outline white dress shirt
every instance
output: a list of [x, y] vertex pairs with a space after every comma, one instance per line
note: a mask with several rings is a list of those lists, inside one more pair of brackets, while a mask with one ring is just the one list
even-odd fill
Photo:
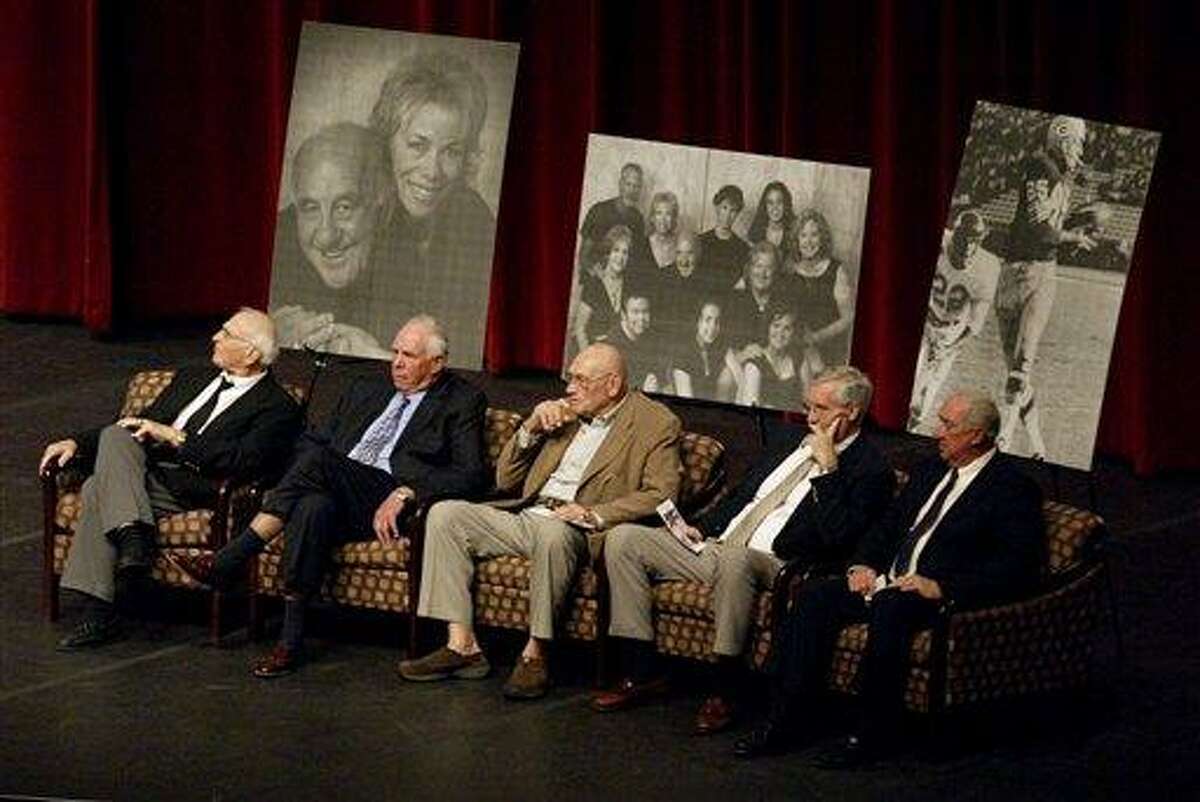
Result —
[[177, 429], [183, 429], [193, 414], [204, 405], [217, 389], [223, 379], [230, 382], [232, 386], [226, 389], [219, 398], [208, 419], [195, 433], [202, 434], [208, 426], [236, 401], [268, 375], [266, 371], [261, 371], [251, 376], [236, 376], [221, 371], [194, 399], [181, 410], [171, 425]]

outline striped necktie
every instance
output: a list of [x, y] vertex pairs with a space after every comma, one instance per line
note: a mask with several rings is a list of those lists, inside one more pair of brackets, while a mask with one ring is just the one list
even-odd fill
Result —
[[374, 466], [383, 455], [383, 451], [397, 434], [404, 411], [410, 400], [402, 395], [399, 404], [391, 404], [370, 426], [348, 456], [365, 465]]

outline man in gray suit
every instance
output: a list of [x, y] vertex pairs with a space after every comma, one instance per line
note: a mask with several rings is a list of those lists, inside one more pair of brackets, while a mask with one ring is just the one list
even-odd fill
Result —
[[728, 727], [734, 715], [730, 692], [735, 686], [757, 592], [770, 586], [786, 560], [804, 560], [816, 573], [841, 573], [859, 535], [883, 512], [892, 494], [895, 479], [881, 453], [859, 432], [873, 393], [869, 377], [850, 366], [821, 373], [807, 389], [805, 407], [811, 434], [799, 442], [792, 440], [769, 450], [738, 487], [693, 526], [683, 525], [679, 530], [687, 545], [664, 529], [625, 524], [613, 529], [606, 543], [605, 558], [611, 591], [611, 633], [618, 641], [625, 676], [616, 688], [593, 697], [593, 709], [604, 712], [627, 708], [665, 690], [665, 681], [654, 676], [654, 630], [652, 620], [652, 585], [655, 580], [690, 580], [712, 585], [717, 666], [708, 697], [695, 718], [696, 734], [708, 734]]

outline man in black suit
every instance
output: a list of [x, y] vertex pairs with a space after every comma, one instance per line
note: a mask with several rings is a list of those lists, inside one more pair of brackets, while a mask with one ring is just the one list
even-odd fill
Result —
[[799, 442], [782, 443], [768, 452], [733, 492], [692, 526], [685, 526], [682, 533], [696, 545], [691, 549], [664, 529], [632, 525], [617, 526], [607, 535], [605, 557], [611, 592], [611, 635], [619, 639], [626, 675], [616, 689], [595, 696], [592, 707], [602, 712], [628, 707], [665, 688], [663, 681], [653, 679], [652, 580], [692, 580], [712, 585], [717, 666], [708, 697], [695, 718], [697, 734], [714, 733], [730, 725], [734, 712], [730, 696], [739, 679], [740, 664], [758, 591], [771, 585], [785, 561], [802, 560], [818, 575], [842, 574], [858, 538], [885, 510], [893, 494], [894, 474], [877, 448], [860, 433], [873, 391], [869, 377], [850, 366], [828, 370], [813, 380], [806, 393], [807, 421], [812, 433]]
[[63, 651], [101, 645], [119, 636], [121, 627], [113, 606], [119, 584], [126, 591], [150, 570], [155, 542], [156, 516], [212, 505], [217, 497], [211, 477], [255, 476], [287, 452], [299, 427], [299, 408], [266, 369], [278, 353], [273, 322], [263, 312], [242, 308], [213, 335], [212, 369], [181, 369], [153, 403], [138, 416], [122, 418], [114, 424], [47, 445], [39, 469], [77, 459], [94, 470], [82, 487], [82, 509], [62, 577], [61, 586], [84, 595], [84, 613], [77, 627], [58, 644]]
[[939, 409], [937, 437], [940, 459], [919, 465], [903, 492], [860, 545], [846, 576], [808, 583], [790, 614], [777, 624], [775, 683], [769, 719], [735, 745], [735, 754], [746, 758], [778, 750], [790, 740], [789, 723], [804, 703], [805, 719], [815, 719], [815, 703], [821, 698], [836, 641], [842, 628], [850, 623], [867, 621], [870, 634], [863, 662], [860, 710], [851, 735], [823, 757], [825, 767], [851, 768], [872, 760], [888, 748], [897, 733], [913, 635], [932, 625], [944, 603], [965, 609], [1017, 599], [1035, 589], [1045, 563], [1045, 542], [1040, 489], [994, 447], [1001, 419], [994, 403], [984, 395], [958, 391]]
[[282, 531], [286, 540], [283, 553], [285, 613], [280, 643], [252, 667], [253, 675], [267, 679], [292, 672], [300, 660], [306, 600], [319, 591], [333, 546], [372, 537], [389, 544], [399, 536], [399, 519], [417, 507], [444, 498], [469, 498], [482, 492], [489, 481], [484, 459], [483, 430], [486, 401], [484, 394], [458, 375], [446, 371], [447, 342], [440, 326], [431, 316], [412, 317], [397, 333], [392, 344], [391, 383], [359, 380], [346, 390], [323, 426], [304, 433], [288, 470], [278, 484], [264, 495], [261, 513], [217, 555], [208, 580], [217, 587], [231, 586], [251, 559]]

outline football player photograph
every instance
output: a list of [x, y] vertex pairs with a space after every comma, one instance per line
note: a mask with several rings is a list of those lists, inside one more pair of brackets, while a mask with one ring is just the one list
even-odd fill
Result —
[[972, 391], [956, 391], [939, 407], [936, 437], [939, 456], [916, 465], [900, 495], [861, 539], [843, 575], [804, 582], [791, 609], [774, 624], [771, 663], [771, 697], [767, 719], [734, 744], [735, 756], [749, 758], [779, 752], [818, 736], [831, 715], [824, 704], [833, 650], [843, 626], [865, 621], [869, 636], [860, 671], [860, 693], [848, 722], [850, 733], [819, 756], [819, 765], [829, 768], [856, 769], [900, 748], [903, 737], [904, 691], [913, 636], [934, 623], [945, 602], [960, 611], [1017, 599], [1035, 589], [1047, 561], [1040, 488], [995, 447], [1001, 415], [989, 396]]
[[446, 367], [450, 347], [440, 322], [425, 314], [408, 320], [395, 334], [388, 372], [356, 380], [343, 391], [333, 411], [320, 426], [305, 430], [280, 481], [264, 493], [260, 513], [207, 564], [197, 565], [192, 573], [216, 588], [230, 588], [245, 575], [247, 565], [277, 537], [283, 536], [282, 561], [284, 608], [283, 625], [277, 645], [253, 664], [250, 673], [266, 680], [293, 673], [305, 660], [303, 636], [308, 603], [321, 589], [334, 547], [350, 541], [376, 540], [387, 545], [397, 540], [404, 522], [417, 508], [443, 498], [472, 498], [484, 492], [488, 483], [483, 441], [486, 396], [468, 381]]
[[979, 334], [991, 309], [1001, 268], [999, 258], [983, 247], [989, 229], [978, 211], [967, 209], [957, 214], [952, 230], [944, 233], [933, 279], [915, 375], [908, 430], [933, 429], [932, 411], [940, 389], [948, 378], [956, 360], [970, 338]]
[[847, 366], [826, 371], [812, 382], [805, 395], [788, 401], [786, 407], [804, 406], [810, 433], [802, 438], [785, 438], [770, 447], [735, 488], [710, 510], [684, 528], [683, 535], [699, 547], [698, 553], [664, 528], [627, 524], [613, 528], [606, 541], [605, 559], [611, 592], [611, 634], [618, 651], [622, 678], [616, 687], [593, 697], [592, 708], [604, 712], [628, 708], [664, 693], [667, 685], [656, 660], [652, 614], [653, 585], [657, 582], [675, 580], [700, 581], [712, 587], [716, 662], [706, 678], [706, 699], [694, 718], [694, 732], [704, 735], [720, 731], [732, 724], [745, 670], [743, 657], [758, 592], [771, 586], [786, 561], [801, 560], [814, 577], [843, 574], [859, 537], [879, 518], [891, 499], [896, 477], [879, 450], [861, 430], [874, 391], [870, 379], [858, 369]]
[[275, 231], [271, 295], [279, 345], [288, 348], [308, 347], [332, 353], [379, 357], [387, 355], [386, 344], [395, 320], [392, 304], [377, 291], [376, 283], [388, 265], [378, 265], [381, 254], [378, 238], [396, 200], [385, 143], [374, 131], [348, 121], [328, 125], [305, 139], [291, 161], [291, 203], [279, 215]]
[[502, 692], [507, 699], [524, 700], [545, 696], [550, 684], [549, 657], [556, 633], [556, 622], [579, 566], [590, 557], [589, 534], [653, 515], [659, 504], [677, 495], [682, 470], [679, 455], [680, 421], [667, 407], [630, 388], [622, 354], [610, 345], [598, 342], [583, 350], [569, 365], [565, 396], [540, 402], [505, 446], [496, 465], [496, 488], [502, 493], [518, 493], [518, 498], [487, 504], [443, 500], [428, 512], [418, 615], [448, 623], [446, 644], [421, 658], [402, 661], [398, 670], [405, 680], [417, 682], [484, 678], [491, 669], [474, 632], [472, 584], [476, 561], [509, 554], [529, 558], [529, 637]]
[[1039, 405], [1031, 376], [1041, 340], [1052, 311], [1058, 280], [1057, 262], [1059, 246], [1071, 245], [1087, 250], [1096, 246], [1086, 227], [1070, 229], [1064, 226], [1070, 207], [1074, 176], [1081, 164], [1088, 129], [1082, 119], [1056, 115], [1047, 126], [1043, 145], [1021, 163], [1016, 209], [1008, 231], [1007, 258], [1002, 264], [996, 295], [995, 307], [1008, 374], [1004, 383], [1003, 426], [1000, 438], [1001, 447], [1011, 446], [1018, 421], [1028, 434], [1030, 457], [1044, 459], [1046, 449], [1041, 430]]
[[39, 465], [40, 472], [73, 462], [90, 473], [81, 490], [82, 508], [62, 574], [61, 587], [77, 595], [83, 606], [79, 622], [57, 645], [62, 652], [93, 648], [120, 638], [125, 632], [116, 603], [136, 614], [155, 558], [158, 517], [214, 504], [218, 493], [213, 478], [247, 479], [260, 476], [286, 457], [300, 428], [300, 409], [269, 369], [278, 353], [274, 322], [262, 311], [244, 308], [228, 319], [212, 337], [211, 368], [181, 368], [158, 396], [143, 412], [47, 445]]

